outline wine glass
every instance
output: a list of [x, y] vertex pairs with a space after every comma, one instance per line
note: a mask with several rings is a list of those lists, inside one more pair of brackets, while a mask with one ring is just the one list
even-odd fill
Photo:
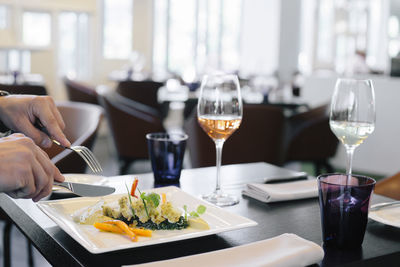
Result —
[[346, 173], [350, 179], [352, 172], [352, 165], [354, 150], [374, 131], [375, 125], [375, 98], [372, 80], [337, 79], [336, 84], [331, 103], [330, 122], [330, 128], [336, 136], [343, 144], [346, 150], [347, 156]]
[[197, 108], [198, 121], [201, 127], [215, 143], [216, 149], [216, 165], [217, 169], [216, 180], [216, 188], [214, 192], [208, 195], [204, 195], [203, 199], [219, 206], [227, 206], [237, 204], [239, 201], [238, 197], [227, 194], [221, 191], [220, 174], [221, 161], [223, 144], [236, 129], [238, 129], [241, 123], [243, 110], [242, 103], [241, 93], [238, 79], [236, 75], [217, 74], [213, 75], [208, 75], [204, 76], [200, 89], [200, 95]]

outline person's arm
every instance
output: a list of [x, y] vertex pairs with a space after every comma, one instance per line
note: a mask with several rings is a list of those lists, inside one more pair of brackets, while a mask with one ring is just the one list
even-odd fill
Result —
[[52, 98], [48, 96], [18, 95], [12, 95], [8, 96], [4, 96], [0, 97], [0, 119], [6, 127], [17, 132], [20, 132], [33, 139], [35, 143], [42, 147], [51, 147], [51, 141], [47, 135], [34, 127], [35, 120], [40, 120], [41, 124], [46, 127], [51, 136], [58, 141], [64, 146], [70, 146], [70, 143], [65, 136], [63, 132], [65, 125], [63, 120]]
[[3, 192], [14, 198], [32, 198], [35, 202], [51, 193], [53, 180], [63, 182], [64, 178], [56, 167], [51, 161], [44, 151], [34, 144], [33, 140], [21, 134], [13, 134], [7, 137], [0, 138], [0, 192]]

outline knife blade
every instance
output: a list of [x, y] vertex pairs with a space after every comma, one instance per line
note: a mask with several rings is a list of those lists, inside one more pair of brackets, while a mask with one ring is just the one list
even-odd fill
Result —
[[78, 183], [66, 182], [53, 182], [54, 185], [63, 187], [69, 190], [73, 193], [80, 196], [91, 197], [103, 196], [111, 194], [115, 192], [115, 188], [106, 186], [93, 185], [87, 184]]

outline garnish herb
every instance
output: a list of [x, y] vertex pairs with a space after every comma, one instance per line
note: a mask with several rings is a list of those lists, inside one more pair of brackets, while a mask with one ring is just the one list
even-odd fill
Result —
[[184, 204], [183, 208], [185, 212], [185, 220], [187, 220], [187, 214], [190, 213], [188, 214], [192, 217], [200, 217], [201, 214], [205, 213], [206, 209], [207, 208], [203, 205], [199, 205], [196, 210], [197, 211], [192, 211], [189, 213], [187, 209], [187, 206], [185, 205]]
[[153, 205], [155, 208], [159, 206], [160, 200], [160, 195], [155, 193], [150, 193], [146, 194], [142, 192], [140, 197], [148, 203], [151, 202], [153, 203]]
[[184, 210], [185, 220], [187, 220], [187, 216], [188, 210], [187, 212], [187, 207], [185, 204], [183, 207]]
[[144, 205], [145, 210], [148, 217], [150, 220], [150, 218], [147, 207], [145, 200], [143, 197], [145, 194], [144, 192], [142, 193], [139, 188], [137, 188], [140, 194], [140, 198], [141, 198]]
[[200, 214], [200, 215], [205, 213], [206, 209], [207, 208], [203, 205], [199, 205], [197, 208], [197, 213]]
[[130, 204], [131, 209], [133, 216], [135, 216], [135, 212], [133, 208], [132, 203], [131, 195], [129, 191], [128, 187], [125, 182], [125, 186], [128, 192], [128, 197]]

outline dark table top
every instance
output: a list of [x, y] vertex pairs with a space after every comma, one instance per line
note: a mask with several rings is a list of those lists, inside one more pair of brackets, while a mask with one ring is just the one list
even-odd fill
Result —
[[[0, 205], [18, 227], [51, 264], [59, 266], [117, 266], [161, 260], [190, 255], [236, 246], [274, 237], [283, 233], [293, 233], [318, 244], [322, 246], [319, 206], [317, 198], [267, 204], [245, 197], [241, 197], [239, 205], [223, 208], [229, 211], [249, 218], [257, 222], [257, 226], [199, 238], [100, 254], [91, 254], [53, 222], [30, 200], [12, 199], [4, 194], [0, 194]], [[400, 259], [400, 229], [392, 227], [370, 220], [368, 224], [363, 245], [360, 249], [340, 251], [332, 249], [325, 249], [325, 257], [320, 266], [398, 266]], [[222, 166], [222, 183], [229, 192], [239, 195], [244, 183], [251, 182], [262, 182], [264, 178], [273, 175], [290, 176], [293, 172], [264, 163], [253, 163]], [[183, 190], [195, 195], [211, 192], [215, 186], [215, 167], [183, 170], [180, 185]], [[125, 192], [124, 182], [132, 182], [133, 175], [110, 177], [110, 185], [116, 185], [118, 193]], [[154, 187], [152, 174], [142, 174], [138, 175], [142, 189]], [[390, 200], [374, 194], [373, 204]]]

